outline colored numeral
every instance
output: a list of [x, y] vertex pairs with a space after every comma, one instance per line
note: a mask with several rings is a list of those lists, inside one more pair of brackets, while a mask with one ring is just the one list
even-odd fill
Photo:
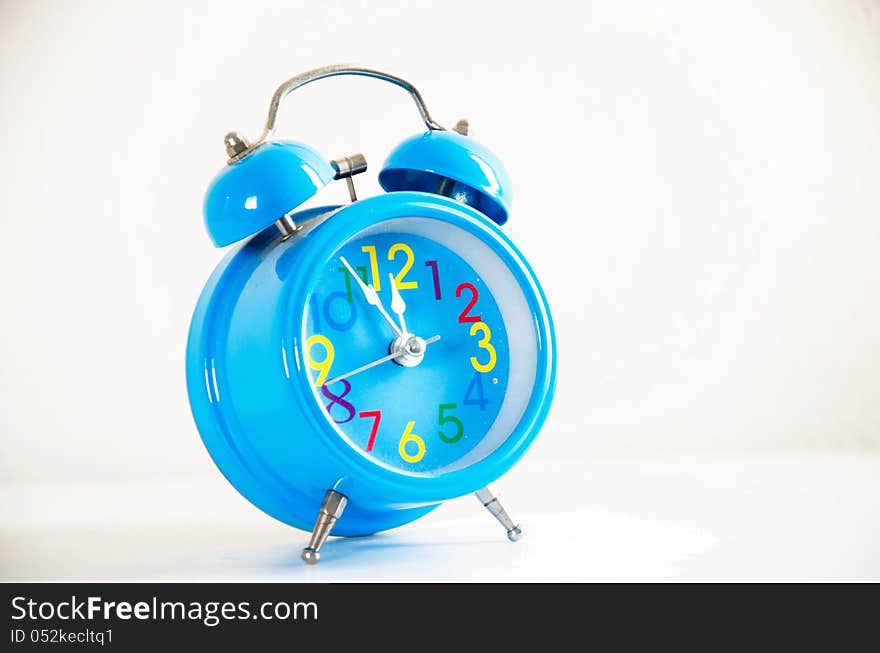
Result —
[[357, 414], [359, 418], [372, 418], [373, 420], [368, 441], [365, 450], [368, 452], [372, 450], [375, 442], [376, 437], [381, 420], [382, 414], [380, 410], [373, 411], [363, 411]]
[[369, 256], [372, 281], [372, 286], [377, 292], [381, 290], [380, 279], [376, 247], [371, 245], [361, 247], [361, 251], [366, 252]]
[[313, 322], [313, 327], [315, 331], [321, 331], [320, 305], [319, 296], [313, 292], [309, 299], [309, 314]]
[[464, 405], [477, 405], [481, 411], [485, 411], [488, 401], [485, 397], [483, 387], [481, 372], [476, 372], [473, 377], [471, 382], [468, 387], [463, 402]]
[[470, 331], [470, 336], [474, 336], [481, 332], [483, 336], [478, 342], [478, 347], [487, 351], [489, 355], [489, 360], [485, 363], [480, 363], [476, 356], [472, 356], [470, 360], [475, 370], [482, 373], [486, 373], [490, 371], [495, 367], [497, 359], [496, 351], [494, 347], [491, 343], [491, 332], [488, 326], [483, 322], [479, 322], [472, 325]]
[[[326, 385], [321, 385], [321, 391], [324, 396], [331, 400], [326, 407], [328, 413], [336, 424], [343, 424], [349, 422], [354, 418], [356, 412], [354, 406], [343, 398], [351, 391], [351, 384], [345, 378], [340, 381], [344, 387], [343, 393], [337, 395], [332, 393]], [[348, 417], [342, 420], [338, 420], [333, 417], [332, 408], [336, 404], [348, 412]]]
[[425, 265], [432, 268], [432, 275], [434, 287], [435, 300], [441, 300], [441, 293], [439, 276], [438, 265], [438, 261], [434, 260], [425, 261]]
[[[403, 460], [409, 463], [417, 463], [425, 456], [425, 444], [423, 439], [412, 432], [415, 422], [410, 420], [407, 425], [399, 444], [398, 450], [400, 455]], [[414, 443], [417, 450], [415, 454], [408, 453], [407, 446], [410, 443]]]
[[[404, 254], [405, 260], [401, 268], [394, 277], [395, 286], [400, 290], [418, 289], [418, 281], [405, 281], [406, 275], [410, 272], [415, 260], [415, 256], [411, 247], [404, 243], [395, 243], [388, 249], [387, 260], [393, 262], [399, 252]], [[377, 248], [373, 245], [361, 246], [361, 251], [368, 254], [372, 289], [381, 291], [381, 283], [378, 263]], [[351, 294], [350, 275], [346, 275], [346, 291], [350, 302]], [[354, 269], [359, 271], [366, 268], [358, 267]], [[366, 274], [362, 278], [366, 284]], [[340, 268], [341, 271], [349, 272], [344, 268]]]
[[464, 309], [460, 314], [458, 318], [458, 323], [479, 323], [482, 319], [480, 315], [469, 315], [469, 311], [473, 308], [477, 301], [479, 296], [477, 288], [471, 283], [466, 282], [461, 284], [456, 289], [455, 294], [456, 298], [461, 297], [462, 291], [467, 290], [472, 294], [471, 299]]
[[446, 411], [450, 411], [458, 408], [455, 403], [448, 404], [439, 404], [439, 415], [438, 422], [441, 426], [447, 423], [455, 424], [456, 432], [455, 436], [450, 436], [440, 430], [438, 434], [441, 440], [447, 443], [453, 443], [457, 442], [462, 438], [464, 431], [463, 425], [460, 419], [452, 415], [444, 414]]
[[[352, 303], [352, 298], [351, 275], [345, 266], [337, 268], [337, 271], [343, 273], [345, 282], [346, 289], [345, 294], [348, 302]], [[367, 275], [365, 266], [356, 266], [354, 269], [358, 272], [363, 282], [367, 284]]]
[[348, 314], [346, 318], [340, 321], [335, 318], [333, 312], [333, 303], [338, 300], [343, 300], [347, 297], [343, 291], [336, 291], [328, 295], [323, 303], [323, 310], [320, 310], [321, 304], [320, 299], [317, 293], [313, 293], [310, 298], [310, 315], [313, 321], [314, 330], [321, 331], [322, 318], [332, 328], [337, 331], [349, 331], [355, 323], [357, 318], [357, 309], [355, 304], [351, 303], [344, 304]]
[[403, 266], [395, 277], [395, 285], [399, 290], [414, 289], [418, 288], [418, 281], [404, 281], [404, 278], [411, 268], [414, 262], [414, 254], [412, 249], [407, 245], [403, 243], [395, 243], [389, 250], [387, 258], [390, 262], [394, 260], [398, 252], [403, 252], [407, 258]]
[[[314, 334], [307, 339], [305, 345], [305, 352], [309, 367], [320, 372], [314, 384], [319, 387], [323, 386], [326, 379], [329, 373], [335, 354], [333, 345], [327, 337], [319, 334]], [[320, 345], [324, 348], [325, 354], [324, 358], [320, 361], [316, 360], [312, 357], [312, 348], [316, 345]]]
[[332, 310], [334, 300], [344, 300], [346, 297], [342, 291], [336, 291], [328, 295], [324, 303], [323, 310], [323, 315], [329, 326], [338, 331], [347, 331], [353, 326], [357, 318], [357, 312], [356, 305], [352, 303], [343, 303], [343, 306], [347, 307], [348, 317], [342, 321], [337, 321], [334, 316]]

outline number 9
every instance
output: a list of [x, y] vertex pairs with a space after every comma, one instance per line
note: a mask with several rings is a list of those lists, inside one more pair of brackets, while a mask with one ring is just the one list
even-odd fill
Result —
[[[305, 351], [308, 364], [311, 369], [318, 370], [319, 374], [315, 382], [316, 387], [322, 387], [326, 380], [333, 362], [335, 354], [333, 345], [327, 337], [319, 334], [311, 335], [306, 341], [305, 346]], [[319, 344], [325, 348], [325, 355], [323, 359], [319, 361], [312, 359], [311, 350], [314, 344]]]

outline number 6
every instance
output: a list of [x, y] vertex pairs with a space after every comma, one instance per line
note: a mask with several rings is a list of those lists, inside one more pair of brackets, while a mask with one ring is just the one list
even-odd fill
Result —
[[[399, 444], [399, 453], [402, 459], [409, 463], [417, 463], [425, 456], [425, 444], [422, 438], [412, 432], [415, 422], [410, 420], [407, 425]], [[406, 445], [410, 442], [414, 442], [417, 447], [417, 453], [411, 456], [406, 450]]]

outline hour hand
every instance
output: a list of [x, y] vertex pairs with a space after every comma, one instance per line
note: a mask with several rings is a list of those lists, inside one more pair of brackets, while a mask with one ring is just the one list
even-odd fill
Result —
[[397, 325], [384, 308], [378, 295], [373, 287], [364, 283], [356, 272], [344, 257], [340, 255], [339, 259], [348, 270], [352, 278], [356, 281], [364, 296], [367, 303], [376, 307], [389, 325], [397, 335], [402, 337], [404, 333]]
[[391, 308], [392, 312], [396, 314], [399, 320], [400, 328], [404, 334], [408, 334], [404, 313], [406, 309], [406, 304], [397, 288], [393, 273], [388, 274], [392, 295]]

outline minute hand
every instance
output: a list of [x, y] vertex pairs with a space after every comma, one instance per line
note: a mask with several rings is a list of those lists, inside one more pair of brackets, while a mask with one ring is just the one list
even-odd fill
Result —
[[385, 320], [398, 336], [403, 337], [404, 333], [400, 329], [384, 308], [378, 295], [372, 287], [364, 283], [346, 259], [342, 255], [339, 258], [357, 283], [365, 297], [367, 303], [376, 307], [380, 312]]

